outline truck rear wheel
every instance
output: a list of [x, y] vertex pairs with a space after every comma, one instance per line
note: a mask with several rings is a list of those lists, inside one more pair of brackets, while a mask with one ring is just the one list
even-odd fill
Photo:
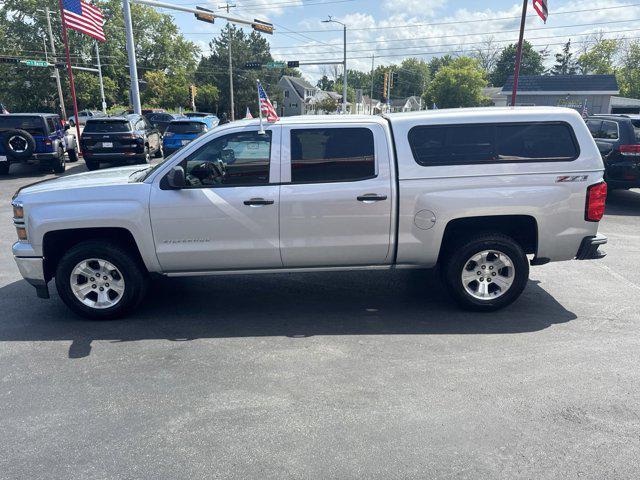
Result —
[[507, 306], [518, 298], [526, 286], [529, 274], [529, 262], [524, 252], [518, 243], [508, 236], [500, 234], [486, 234], [470, 239], [452, 252], [445, 260], [443, 274], [450, 293], [459, 304], [465, 308], [477, 311], [493, 311]]
[[125, 249], [117, 245], [99, 241], [87, 241], [74, 246], [62, 257], [57, 266], [55, 279], [58, 292], [65, 304], [75, 313], [86, 318], [97, 320], [107, 320], [122, 317], [138, 305], [144, 296], [147, 285], [147, 275], [139, 261]]

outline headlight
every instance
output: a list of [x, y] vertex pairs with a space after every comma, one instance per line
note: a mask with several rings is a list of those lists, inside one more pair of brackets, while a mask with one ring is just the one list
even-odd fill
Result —
[[13, 216], [15, 220], [23, 220], [24, 218], [24, 213], [23, 204], [20, 202], [14, 202], [13, 204], [12, 202], [13, 210]]

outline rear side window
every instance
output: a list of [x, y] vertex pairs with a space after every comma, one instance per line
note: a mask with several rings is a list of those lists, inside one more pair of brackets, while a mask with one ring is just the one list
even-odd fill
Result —
[[129, 122], [124, 120], [120, 121], [108, 120], [92, 120], [87, 122], [84, 131], [88, 133], [98, 132], [102, 133], [117, 132], [127, 132], [131, 130], [131, 126]]
[[312, 129], [295, 129], [291, 131], [291, 182], [296, 183], [316, 183], [346, 181], [353, 181], [375, 177], [375, 164], [374, 139], [372, 131], [366, 128], [314, 128]]
[[57, 130], [54, 120], [52, 117], [47, 117], [46, 121], [48, 126], [49, 132], [51, 133], [55, 133]]
[[181, 134], [200, 134], [206, 130], [206, 125], [200, 122], [181, 122], [177, 123], [172, 123], [168, 126], [166, 131], [170, 133]]
[[480, 124], [435, 126], [414, 126], [409, 132], [408, 139], [416, 162], [422, 166], [475, 164], [508, 162], [563, 161], [573, 161], [578, 155], [578, 148], [571, 127], [565, 123], [546, 123]]

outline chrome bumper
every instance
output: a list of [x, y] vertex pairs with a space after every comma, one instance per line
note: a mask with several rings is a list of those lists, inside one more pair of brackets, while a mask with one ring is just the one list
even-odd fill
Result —
[[49, 298], [47, 283], [44, 272], [44, 259], [41, 257], [14, 257], [16, 263], [21, 274], [26, 281], [35, 287], [39, 298]]

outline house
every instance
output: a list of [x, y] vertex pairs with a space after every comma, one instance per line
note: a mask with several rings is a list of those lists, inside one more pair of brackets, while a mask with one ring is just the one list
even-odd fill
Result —
[[382, 113], [384, 106], [380, 100], [370, 98], [369, 96], [363, 95], [358, 103], [356, 101], [355, 108], [355, 114], [373, 115]]
[[502, 107], [507, 106], [507, 96], [503, 92], [501, 87], [487, 87], [482, 89], [482, 96], [486, 98], [491, 106], [497, 106]]
[[422, 98], [417, 96], [411, 96], [406, 98], [391, 99], [390, 104], [390, 112], [400, 112], [417, 111], [422, 110]]
[[[547, 76], [537, 75], [524, 75], [519, 77], [517, 100], [516, 104], [532, 106], [538, 105], [545, 106], [562, 106], [576, 109], [581, 112], [585, 103], [589, 114], [606, 114], [612, 112], [612, 99], [619, 94], [619, 89], [615, 75], [551, 75]], [[513, 84], [513, 77], [510, 75], [502, 89], [502, 93], [507, 99], [507, 105], [511, 104]]]
[[[314, 95], [305, 99], [305, 113], [313, 115], [334, 114], [340, 107], [343, 96], [335, 92], [329, 92], [318, 89], [316, 89]], [[332, 98], [336, 106], [336, 109], [332, 111], [326, 111], [320, 106], [325, 102], [327, 98]]]
[[283, 91], [284, 98], [279, 112], [281, 116], [291, 116], [308, 114], [307, 110], [308, 100], [316, 95], [318, 89], [302, 78], [290, 76], [282, 76], [278, 83], [279, 88]]

